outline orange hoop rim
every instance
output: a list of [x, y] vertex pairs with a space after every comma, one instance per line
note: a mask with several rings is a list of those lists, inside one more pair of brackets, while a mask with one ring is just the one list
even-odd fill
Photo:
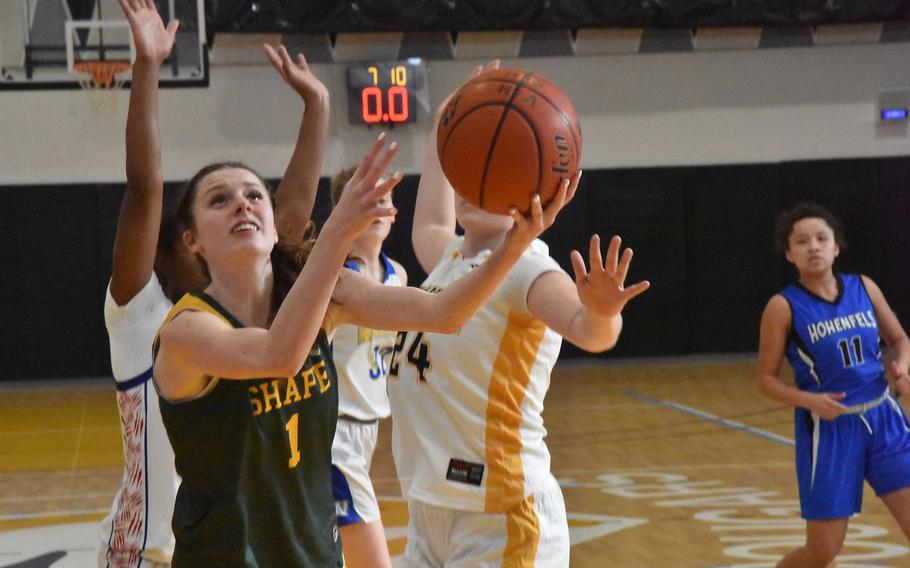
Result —
[[81, 74], [90, 76], [91, 80], [86, 82], [85, 88], [110, 88], [115, 85], [115, 76], [128, 70], [131, 68], [131, 62], [127, 60], [93, 60], [91, 61], [81, 61], [73, 63], [73, 67], [75, 71]]

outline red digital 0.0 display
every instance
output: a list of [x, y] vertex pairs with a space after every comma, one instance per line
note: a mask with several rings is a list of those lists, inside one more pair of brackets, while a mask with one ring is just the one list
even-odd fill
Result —
[[410, 59], [405, 61], [367, 63], [348, 67], [348, 91], [349, 121], [353, 124], [395, 124], [415, 122], [417, 118], [418, 98], [418, 91], [426, 88], [426, 76], [425, 65], [421, 59]]

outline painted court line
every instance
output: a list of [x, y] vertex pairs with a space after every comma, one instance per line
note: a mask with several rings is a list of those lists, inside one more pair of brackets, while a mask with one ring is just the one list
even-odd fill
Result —
[[791, 439], [757, 428], [735, 421], [722, 418], [708, 412], [667, 400], [660, 400], [626, 388], [623, 393], [627, 396], [653, 405], [678, 411], [712, 422], [731, 429], [743, 432], [777, 443], [792, 447], [795, 446], [795, 442]]
[[90, 515], [102, 515], [110, 512], [110, 508], [106, 509], [78, 509], [62, 511], [53, 511], [29, 513], [23, 513], [0, 515], [0, 522], [40, 519], [46, 518], [69, 517], [78, 517]]

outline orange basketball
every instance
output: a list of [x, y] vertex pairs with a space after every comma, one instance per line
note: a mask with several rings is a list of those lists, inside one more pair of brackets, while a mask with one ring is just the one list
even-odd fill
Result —
[[443, 172], [458, 193], [467, 201], [492, 213], [507, 214], [512, 206], [525, 213], [529, 211], [531, 197], [538, 192], [544, 205], [552, 199], [562, 178], [571, 177], [577, 171], [581, 156], [582, 136], [575, 109], [565, 94], [549, 80], [533, 72], [519, 69], [499, 69], [486, 72], [471, 80], [454, 93], [446, 107], [438, 125], [437, 148]]

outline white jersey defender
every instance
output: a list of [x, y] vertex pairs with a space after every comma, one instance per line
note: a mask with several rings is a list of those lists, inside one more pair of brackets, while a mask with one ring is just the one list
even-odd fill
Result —
[[[527, 292], [538, 276], [550, 271], [563, 271], [549, 255], [546, 244], [537, 239], [514, 267], [497, 292], [460, 331], [452, 335], [410, 332], [398, 334], [390, 368], [389, 394], [393, 416], [393, 452], [404, 497], [440, 507], [492, 513], [506, 512], [534, 492], [546, 489], [551, 482], [549, 453], [544, 440], [546, 433], [541, 415], [551, 373], [561, 347], [561, 336], [528, 313]], [[437, 292], [474, 269], [490, 255], [487, 250], [471, 258], [464, 258], [462, 236], [449, 243], [441, 259], [421, 288]]]
[[[376, 330], [348, 324], [338, 327], [332, 339], [333, 357], [339, 377], [339, 415], [362, 421], [369, 421], [389, 417], [390, 411], [386, 389], [387, 369], [395, 337], [395, 332]], [[403, 284], [386, 254], [379, 253], [384, 265], [385, 273], [383, 284], [389, 286], [399, 286]], [[355, 263], [350, 262], [345, 266], [359, 272], [361, 268]]]
[[152, 273], [150, 280], [139, 293], [123, 306], [117, 306], [108, 288], [104, 309], [105, 320], [110, 342], [112, 371], [116, 382], [125, 464], [122, 482], [109, 513], [101, 523], [98, 561], [101, 568], [137, 567], [169, 565], [175, 545], [171, 522], [179, 480], [174, 467], [174, 455], [161, 419], [157, 394], [150, 380], [152, 364], [152, 343], [156, 333], [173, 305], [165, 295], [156, 276]]
[[[369, 475], [371, 462], [378, 438], [378, 420], [388, 417], [390, 412], [386, 388], [389, 362], [395, 337], [394, 332], [375, 330], [349, 324], [338, 326], [332, 340], [333, 358], [336, 364], [339, 387], [339, 418], [332, 447], [333, 489], [339, 525], [344, 526], [359, 523], [373, 523], [381, 520], [379, 505]], [[403, 282], [385, 253], [379, 252], [384, 268], [383, 284], [387, 286], [402, 286]], [[352, 270], [361, 271], [360, 265], [352, 261], [345, 265]]]

